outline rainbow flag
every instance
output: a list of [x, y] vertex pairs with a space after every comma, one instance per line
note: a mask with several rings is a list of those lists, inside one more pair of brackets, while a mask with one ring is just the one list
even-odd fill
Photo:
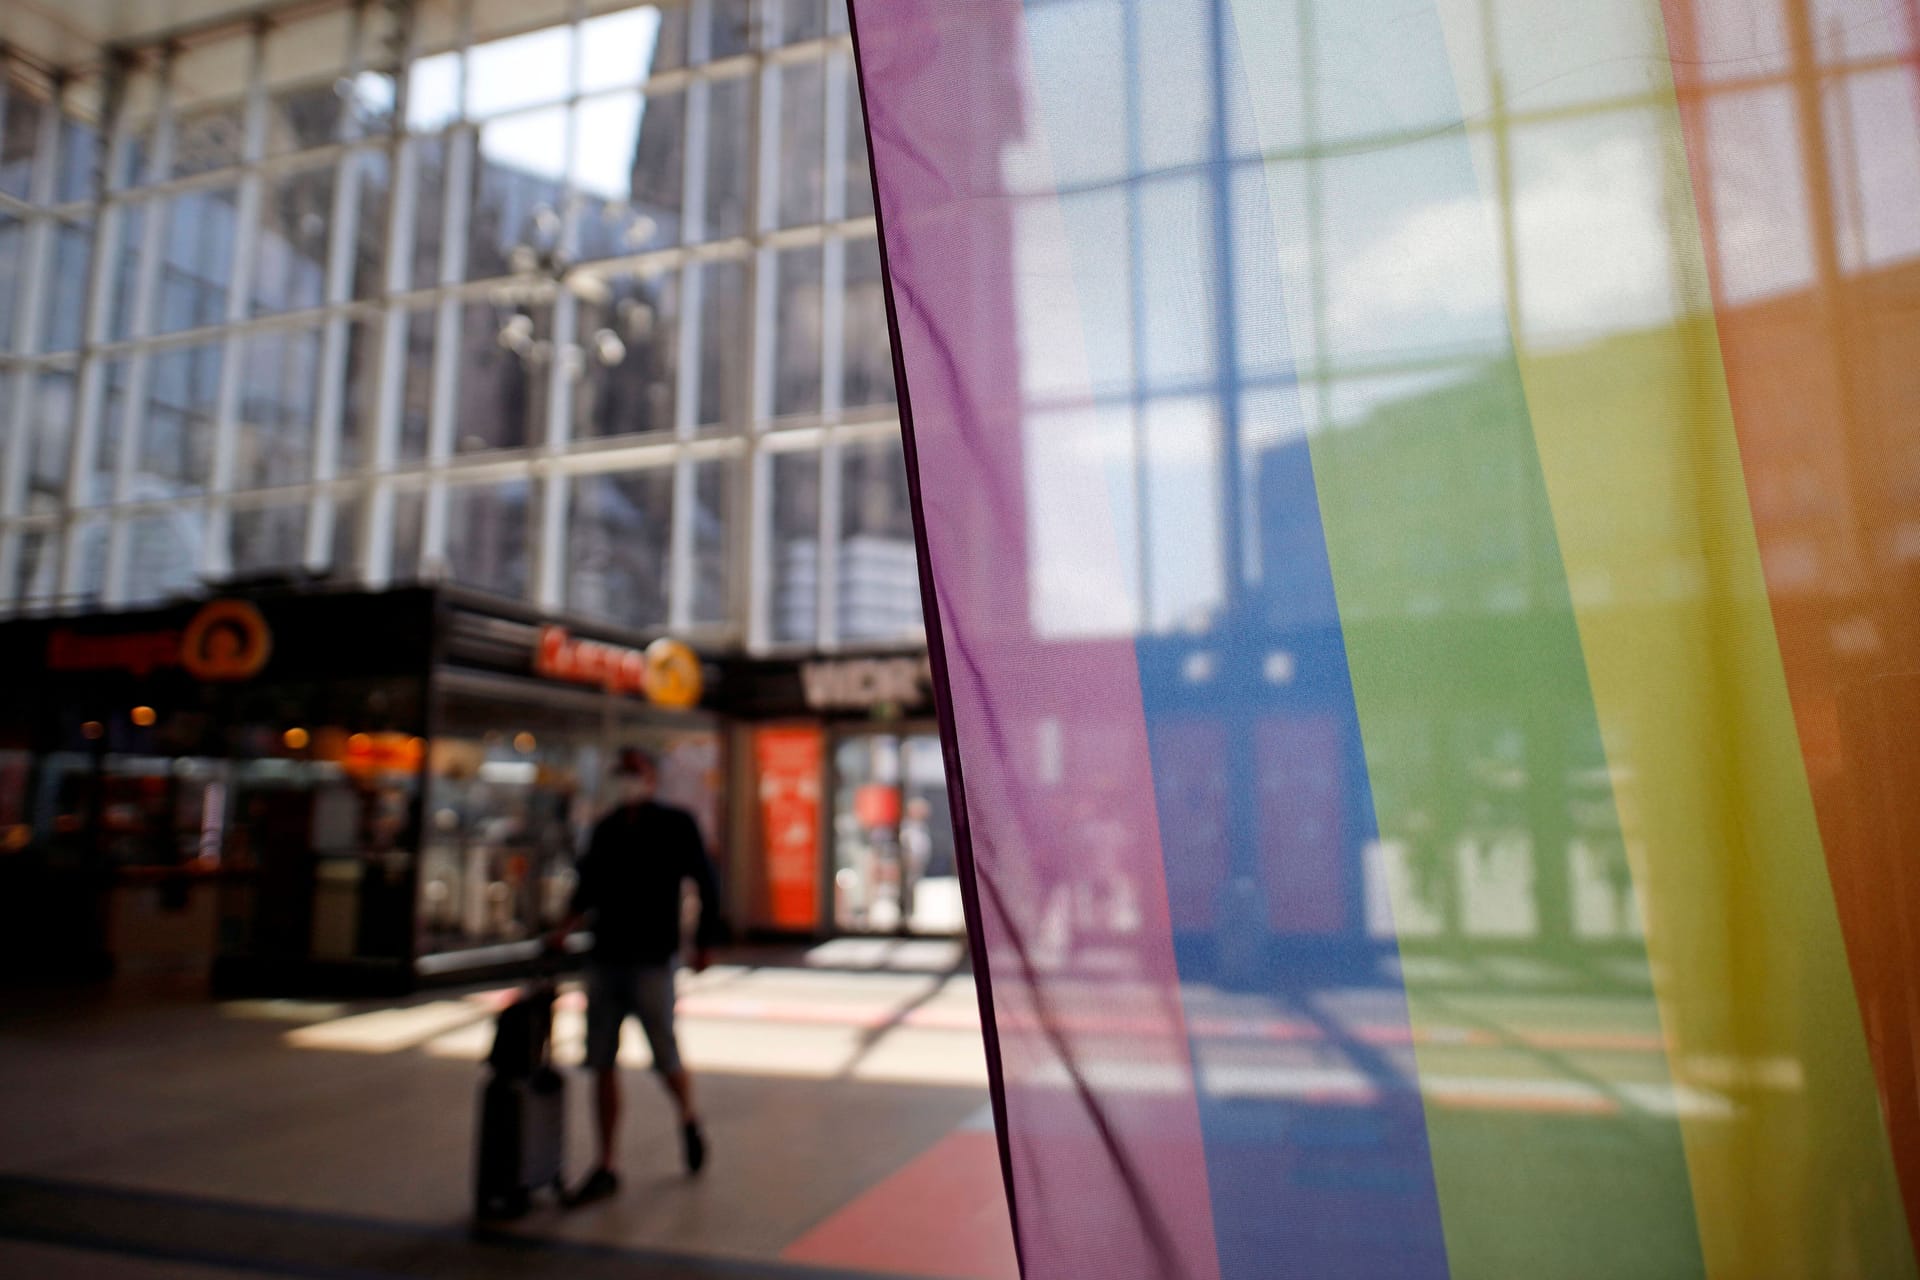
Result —
[[859, 0], [852, 5], [937, 683], [1009, 1202], [1027, 1276], [1912, 1277], [1920, 1144], [1920, 6], [1906, 0]]

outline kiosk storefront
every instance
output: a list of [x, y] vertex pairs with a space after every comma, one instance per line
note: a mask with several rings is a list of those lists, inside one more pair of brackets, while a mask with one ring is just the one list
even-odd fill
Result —
[[722, 847], [724, 735], [707, 709], [701, 660], [683, 645], [657, 641], [646, 651], [607, 636], [567, 633], [444, 590], [414, 588], [378, 593], [263, 591], [130, 613], [22, 620], [0, 625], [0, 661], [20, 674], [0, 708], [0, 924], [9, 972], [61, 976], [157, 973], [211, 981], [223, 991], [396, 990], [508, 958], [499, 949], [534, 939], [570, 891], [573, 842], [595, 809], [604, 764], [618, 746], [644, 745], [661, 754], [665, 791], [697, 814], [716, 848]]
[[14, 620], [0, 625], [0, 660], [22, 673], [0, 708], [0, 936], [9, 973], [174, 975], [230, 992], [401, 990], [423, 981], [459, 979], [523, 959], [569, 898], [575, 849], [604, 804], [607, 768], [618, 749], [643, 746], [660, 759], [662, 796], [694, 813], [718, 862], [730, 917], [744, 934], [809, 940], [849, 932], [957, 934], [961, 918], [950, 825], [924, 652], [762, 658], [701, 654], [674, 640], [582, 627], [449, 589], [419, 587], [369, 593], [272, 587], [128, 613]]

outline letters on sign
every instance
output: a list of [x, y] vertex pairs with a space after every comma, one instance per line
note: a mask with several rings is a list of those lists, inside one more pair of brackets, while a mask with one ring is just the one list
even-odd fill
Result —
[[806, 706], [815, 710], [860, 709], [888, 703], [908, 707], [924, 704], [931, 675], [926, 658], [897, 657], [893, 658], [864, 658], [802, 663], [801, 672]]

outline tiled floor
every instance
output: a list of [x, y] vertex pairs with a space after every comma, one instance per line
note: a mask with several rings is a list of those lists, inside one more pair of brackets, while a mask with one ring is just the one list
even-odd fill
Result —
[[[498, 990], [441, 991], [385, 1005], [43, 997], [0, 1005], [0, 1274], [199, 1277], [207, 1266], [266, 1274], [500, 1275], [593, 1274], [603, 1257], [624, 1276], [862, 1272], [998, 1280], [1015, 1270], [990, 1128], [983, 1133], [984, 1069], [971, 983], [965, 975], [757, 963], [718, 967], [687, 982], [682, 995], [682, 1043], [699, 1080], [714, 1156], [702, 1179], [682, 1176], [670, 1110], [646, 1073], [644, 1045], [630, 1038], [625, 1185], [619, 1197], [571, 1212], [543, 1205], [495, 1242], [466, 1238], [476, 1088]], [[590, 1150], [587, 1082], [570, 1072], [570, 1163], [580, 1169]], [[578, 996], [562, 996], [555, 1037], [562, 1062], [578, 1060], [582, 1018]], [[310, 1238], [314, 1268], [293, 1269], [286, 1242]], [[233, 1253], [234, 1240], [258, 1239], [257, 1249]]]

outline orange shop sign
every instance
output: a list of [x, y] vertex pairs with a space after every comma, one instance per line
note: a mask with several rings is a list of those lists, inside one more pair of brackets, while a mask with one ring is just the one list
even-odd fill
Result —
[[238, 600], [215, 600], [202, 607], [185, 628], [98, 635], [60, 627], [47, 638], [46, 666], [49, 671], [68, 672], [122, 670], [141, 677], [163, 668], [181, 666], [198, 679], [213, 681], [246, 680], [258, 674], [272, 654], [272, 635], [264, 618], [253, 604]]
[[685, 643], [665, 638], [653, 642], [646, 650], [571, 637], [564, 627], [549, 624], [541, 629], [535, 653], [535, 671], [545, 677], [604, 688], [607, 692], [644, 696], [657, 705], [672, 708], [687, 708], [698, 704], [704, 687], [698, 656]]
[[777, 928], [806, 931], [817, 925], [820, 857], [821, 775], [824, 754], [824, 735], [816, 726], [797, 725], [760, 728], [754, 736], [767, 893], [768, 923]]

